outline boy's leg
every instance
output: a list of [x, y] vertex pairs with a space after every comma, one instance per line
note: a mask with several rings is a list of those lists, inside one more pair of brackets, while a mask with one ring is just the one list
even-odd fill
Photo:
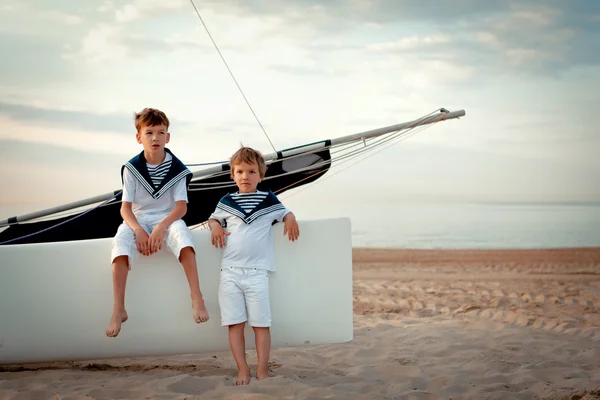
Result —
[[116, 337], [119, 333], [121, 328], [121, 324], [127, 320], [128, 316], [124, 306], [126, 282], [128, 274], [128, 263], [127, 256], [119, 256], [114, 261], [112, 265], [113, 283], [113, 295], [114, 299], [113, 312], [109, 326], [106, 330], [106, 335], [109, 337]]
[[192, 302], [194, 320], [198, 323], [207, 322], [209, 317], [200, 288], [196, 259], [193, 243], [190, 230], [185, 224], [183, 220], [176, 220], [167, 229], [165, 233], [165, 242], [166, 246], [178, 259], [182, 265], [189, 285]]
[[269, 377], [268, 372], [268, 366], [270, 354], [271, 342], [270, 327], [253, 327], [255, 335], [256, 343], [256, 347], [258, 363], [256, 374], [257, 379], [260, 380], [265, 379]]
[[245, 385], [250, 382], [250, 369], [246, 361], [245, 346], [245, 338], [244, 334], [245, 322], [237, 324], [231, 325], [228, 327], [229, 333], [229, 341], [232, 353], [238, 369], [238, 377], [233, 386]]
[[268, 366], [270, 354], [271, 340], [270, 330], [271, 322], [271, 317], [269, 291], [269, 282], [268, 271], [257, 269], [250, 269], [248, 273], [247, 283], [244, 288], [246, 295], [246, 299], [248, 310], [248, 320], [254, 331], [255, 335], [258, 364], [256, 374], [257, 379], [260, 380], [268, 378]]
[[226, 268], [221, 268], [218, 296], [221, 318], [221, 326], [228, 326], [230, 347], [238, 368], [238, 377], [234, 384], [236, 386], [248, 384], [250, 380], [250, 370], [246, 360], [244, 328], [247, 318], [245, 297], [241, 285], [244, 274], [244, 270], [240, 268]]
[[113, 284], [113, 311], [109, 325], [105, 332], [108, 337], [116, 337], [119, 333], [121, 328], [121, 324], [127, 320], [128, 318], [125, 308], [125, 296], [126, 282], [131, 261], [137, 253], [134, 232], [123, 222], [119, 227], [113, 240], [111, 252]]
[[181, 254], [179, 259], [182, 265], [188, 281], [190, 288], [192, 303], [194, 320], [199, 323], [208, 321], [209, 317], [208, 311], [207, 311], [200, 288], [197, 267], [195, 253], [191, 247], [186, 247], [181, 250]]

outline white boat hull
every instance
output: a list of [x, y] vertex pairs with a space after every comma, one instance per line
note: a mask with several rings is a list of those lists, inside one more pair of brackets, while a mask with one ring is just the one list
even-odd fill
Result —
[[[221, 251], [211, 246], [209, 230], [194, 230], [193, 235], [197, 251], [197, 260], [201, 286], [211, 318], [207, 323], [197, 324], [193, 321], [188, 285], [182, 268], [173, 255], [165, 251], [142, 260], [130, 272], [127, 284], [126, 305], [129, 317], [117, 339], [106, 337], [105, 332], [112, 309], [112, 280], [110, 258], [111, 239], [5, 246], [0, 247], [0, 364], [168, 355], [229, 350], [227, 328], [221, 327], [217, 295], [221, 255]], [[350, 220], [344, 219], [300, 221], [301, 237], [294, 244], [283, 237], [283, 224], [274, 225], [276, 272], [271, 276], [272, 347], [348, 342], [353, 339], [352, 278], [352, 252]], [[247, 327], [246, 343], [248, 348], [254, 348], [254, 337], [251, 329]]]

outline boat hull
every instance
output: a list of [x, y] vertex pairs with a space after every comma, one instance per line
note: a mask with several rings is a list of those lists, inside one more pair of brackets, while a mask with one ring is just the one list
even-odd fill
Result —
[[[211, 246], [209, 230], [193, 230], [201, 286], [211, 318], [207, 323], [197, 324], [193, 321], [188, 285], [182, 268], [174, 256], [164, 250], [135, 264], [130, 272], [127, 283], [126, 302], [129, 318], [117, 338], [109, 338], [104, 334], [113, 308], [110, 256], [111, 239], [104, 239], [6, 246], [0, 247], [0, 364], [6, 364], [144, 356], [153, 356], [211, 352], [229, 349], [227, 328], [221, 327], [217, 295], [222, 251]], [[277, 270], [270, 278], [272, 317], [272, 347], [346, 342], [353, 339], [352, 280], [352, 251], [350, 221], [345, 218], [337, 219], [300, 221], [301, 236], [297, 242], [291, 242], [284, 237], [282, 223], [274, 226], [275, 257]], [[253, 331], [247, 326], [246, 343], [248, 348], [254, 348]]]

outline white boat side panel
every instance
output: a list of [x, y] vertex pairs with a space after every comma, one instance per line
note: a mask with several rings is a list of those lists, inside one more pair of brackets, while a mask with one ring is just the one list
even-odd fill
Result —
[[[164, 250], [133, 265], [127, 281], [126, 306], [129, 316], [117, 338], [107, 338], [105, 334], [113, 306], [110, 252], [112, 239], [106, 239], [71, 242], [0, 246], [0, 364], [183, 354], [229, 350], [227, 327], [221, 327], [217, 295], [222, 251], [211, 246], [209, 230], [193, 230], [201, 286], [211, 318], [207, 323], [197, 324], [193, 321], [189, 289], [183, 269], [174, 256]], [[353, 339], [351, 230], [349, 219], [339, 219], [300, 221], [301, 237], [293, 243], [283, 236], [283, 224], [274, 225], [276, 271], [270, 278], [272, 317], [272, 347], [348, 342]], [[254, 336], [251, 328], [246, 327], [246, 343], [248, 348], [254, 348]]]

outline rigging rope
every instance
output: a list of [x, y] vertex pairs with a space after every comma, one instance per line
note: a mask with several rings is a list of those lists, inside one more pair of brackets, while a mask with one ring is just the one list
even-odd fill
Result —
[[266, 131], [253, 109], [240, 86], [237, 81], [233, 73], [224, 58], [216, 43], [213, 39], [196, 6], [193, 0], [190, 1], [197, 15], [205, 29], [209, 37], [222, 60], [230, 74], [237, 87], [242, 95], [245, 101], [268, 140], [275, 152], [277, 151]]
[[[321, 183], [326, 180], [351, 167], [382, 151], [395, 144], [396, 143], [392, 143], [387, 146], [376, 152], [370, 155], [366, 156], [362, 159], [354, 163], [347, 166], [347, 167], [333, 173], [333, 172], [326, 177], [322, 178], [320, 181], [314, 182], [314, 184]], [[398, 142], [399, 142], [423, 130], [427, 129], [431, 127], [431, 124], [426, 126], [421, 126], [419, 130], [415, 130], [411, 135], [397, 135], [394, 139], [399, 138]], [[312, 185], [310, 186], [306, 186], [285, 197], [285, 199], [289, 198], [305, 190], [309, 189]], [[347, 160], [338, 164], [342, 164], [359, 155], [357, 155]], [[393, 139], [390, 139], [382, 142], [384, 144]], [[314, 174], [309, 177], [311, 177], [323, 171], [320, 171]], [[377, 143], [375, 146], [381, 145], [381, 143]], [[432, 123], [436, 124], [437, 122]], [[305, 178], [303, 179], [309, 179]]]

